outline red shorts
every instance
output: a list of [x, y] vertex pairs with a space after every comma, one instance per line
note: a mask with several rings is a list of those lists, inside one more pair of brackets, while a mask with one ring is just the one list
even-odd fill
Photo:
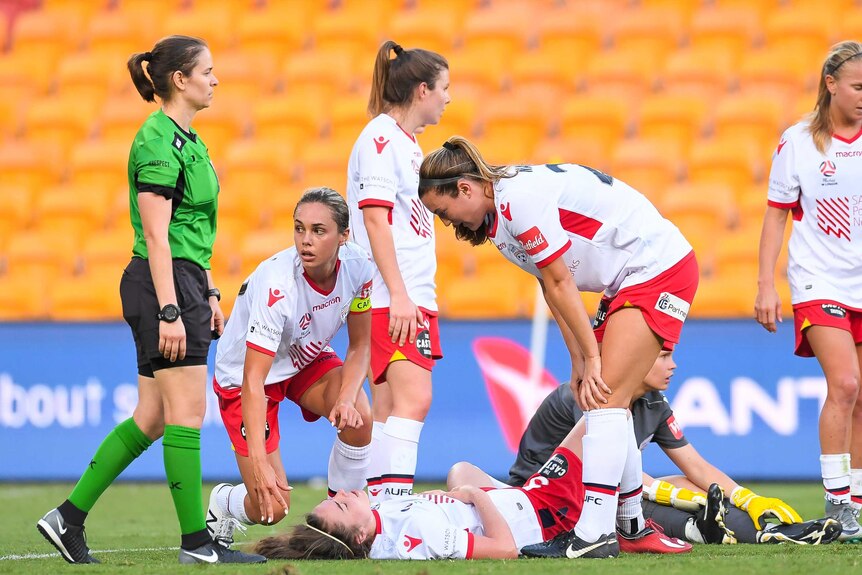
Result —
[[582, 478], [582, 462], [571, 450], [558, 446], [546, 463], [519, 488], [526, 494], [533, 506], [542, 529], [544, 541], [548, 541], [561, 533], [572, 530], [580, 517], [585, 494]]
[[602, 297], [594, 322], [594, 331], [597, 342], [602, 343], [607, 318], [619, 309], [634, 307], [640, 308], [648, 327], [664, 341], [663, 349], [672, 350], [675, 344], [679, 342], [680, 333], [697, 289], [699, 278], [698, 264], [693, 251], [676, 264], [656, 277], [643, 283], [623, 288], [614, 297]]
[[832, 300], [817, 300], [793, 305], [795, 329], [795, 355], [803, 357], [815, 357], [806, 335], [807, 328], [815, 325], [839, 328], [849, 332], [853, 338], [854, 343], [858, 345], [862, 342], [862, 310], [849, 307]]
[[407, 360], [431, 372], [436, 360], [442, 358], [442, 352], [440, 347], [438, 322], [436, 312], [432, 312], [422, 309], [426, 325], [418, 328], [417, 335], [413, 344], [406, 340], [403, 346], [391, 342], [391, 337], [388, 332], [389, 322], [388, 308], [372, 309], [371, 357], [370, 366], [374, 384], [378, 384], [385, 381], [386, 370], [391, 362], [401, 360]]
[[[280, 439], [278, 417], [279, 403], [286, 398], [298, 405], [303, 394], [315, 383], [330, 371], [344, 364], [334, 351], [329, 349], [323, 351], [314, 361], [291, 378], [281, 382], [265, 385], [265, 394], [267, 398], [265, 442], [266, 452], [271, 453], [277, 449]], [[222, 419], [235, 451], [242, 456], [248, 457], [248, 449], [242, 417], [241, 388], [222, 389], [213, 378], [213, 387], [218, 398]], [[304, 419], [310, 422], [316, 421], [320, 416], [304, 409], [300, 406]]]

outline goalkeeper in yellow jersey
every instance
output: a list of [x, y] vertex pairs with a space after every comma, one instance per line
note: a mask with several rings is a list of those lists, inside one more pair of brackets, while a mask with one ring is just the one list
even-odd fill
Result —
[[[685, 437], [662, 391], [667, 388], [676, 366], [670, 351], [662, 351], [645, 380], [641, 395], [631, 406], [635, 435], [642, 449], [650, 442], [657, 443], [683, 474], [658, 480], [644, 474], [643, 503], [644, 516], [661, 526], [667, 535], [696, 543], [775, 543], [820, 544], [834, 541], [841, 533], [840, 524], [833, 519], [820, 519], [804, 522], [793, 508], [779, 499], [761, 496], [740, 485], [701, 456]], [[510, 470], [508, 485], [520, 485], [539, 468], [582, 415], [572, 395], [570, 385], [565, 382], [547, 396], [531, 420], [521, 439], [517, 458]], [[621, 500], [626, 495], [641, 495], [620, 493]]]

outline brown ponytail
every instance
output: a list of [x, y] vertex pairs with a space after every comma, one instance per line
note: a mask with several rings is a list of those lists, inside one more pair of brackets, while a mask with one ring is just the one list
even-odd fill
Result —
[[[441, 71], [448, 68], [448, 63], [444, 57], [434, 52], [421, 49], [412, 49], [406, 50], [392, 40], [387, 40], [381, 46], [376, 56], [367, 111], [373, 117], [387, 111], [393, 107], [409, 105], [412, 101], [415, 88], [424, 81], [433, 90]], [[395, 58], [390, 60], [390, 52], [395, 53]]]
[[[154, 102], [157, 95], [163, 102], [169, 100], [173, 90], [171, 76], [174, 72], [179, 71], [188, 77], [191, 73], [201, 52], [208, 47], [202, 39], [185, 36], [175, 35], [164, 38], [155, 44], [152, 51], [133, 54], [126, 63], [134, 85], [143, 99], [148, 102]], [[148, 65], [145, 70], [143, 65], [145, 61]]]

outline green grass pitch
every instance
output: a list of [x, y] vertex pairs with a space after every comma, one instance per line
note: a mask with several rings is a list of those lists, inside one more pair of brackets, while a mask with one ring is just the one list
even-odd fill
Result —
[[[178, 527], [167, 488], [162, 483], [142, 484], [120, 483], [110, 488], [91, 513], [87, 523], [89, 544], [102, 565], [81, 566], [67, 565], [35, 529], [35, 523], [43, 513], [63, 500], [72, 487], [68, 484], [0, 484], [0, 573], [52, 574], [56, 573], [147, 574], [199, 573], [203, 570], [214, 573], [253, 573], [287, 575], [352, 575], [365, 574], [430, 575], [440, 573], [452, 573], [457, 575], [556, 574], [652, 573], [656, 575], [741, 575], [752, 573], [813, 575], [856, 572], [862, 568], [862, 545], [836, 544], [819, 547], [776, 545], [696, 546], [692, 553], [681, 556], [624, 555], [614, 560], [546, 560], [403, 562], [271, 562], [265, 565], [231, 566], [214, 565], [182, 566], [177, 563]], [[816, 484], [750, 485], [756, 492], [782, 498], [794, 505], [805, 519], [822, 515], [822, 488]], [[246, 537], [238, 535], [237, 542], [244, 545], [302, 519], [303, 515], [324, 496], [324, 491], [299, 484], [294, 491], [291, 513], [282, 525], [271, 527], [251, 526]], [[207, 484], [204, 493], [207, 498], [211, 486]]]

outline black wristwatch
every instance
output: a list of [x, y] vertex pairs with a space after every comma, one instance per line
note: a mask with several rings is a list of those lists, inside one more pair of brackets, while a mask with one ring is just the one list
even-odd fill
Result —
[[217, 288], [212, 288], [207, 290], [206, 295], [208, 300], [211, 297], [215, 297], [219, 302], [221, 298], [220, 290]]
[[171, 323], [175, 322], [181, 315], [181, 310], [177, 305], [173, 304], [167, 304], [158, 312], [157, 317], [160, 321]]

